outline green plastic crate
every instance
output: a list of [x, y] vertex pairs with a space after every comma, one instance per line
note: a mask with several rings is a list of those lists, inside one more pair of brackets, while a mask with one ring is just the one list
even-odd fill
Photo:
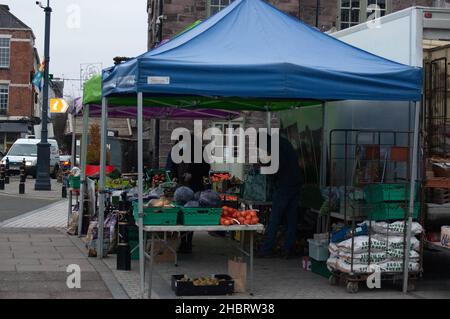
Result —
[[222, 208], [181, 208], [182, 212], [182, 217], [183, 225], [193, 226], [212, 225], [220, 225], [220, 220], [222, 213]]
[[323, 277], [328, 278], [331, 276], [331, 272], [328, 270], [326, 261], [318, 261], [311, 258], [310, 257], [311, 265], [311, 272], [312, 272]]
[[[180, 210], [178, 207], [171, 208], [167, 207], [152, 207], [150, 208], [144, 208], [143, 214], [144, 212], [143, 225], [177, 225], [178, 217]], [[137, 202], [133, 202], [133, 215], [137, 223], [139, 217], [138, 206]]]
[[[365, 187], [364, 191], [366, 200], [369, 204], [387, 202], [398, 202], [402, 201], [409, 200], [410, 192], [410, 185], [400, 184], [373, 184]], [[414, 197], [416, 198], [417, 194], [418, 186], [417, 184], [415, 188], [415, 193]]]
[[[375, 204], [369, 209], [369, 219], [377, 221], [392, 220], [405, 219], [405, 209], [407, 217], [409, 214], [409, 203], [401, 202], [388, 202]], [[416, 202], [414, 206], [413, 216], [414, 220], [418, 218], [420, 210], [420, 203]]]
[[76, 176], [69, 176], [69, 187], [73, 189], [80, 189], [80, 176], [74, 177]]

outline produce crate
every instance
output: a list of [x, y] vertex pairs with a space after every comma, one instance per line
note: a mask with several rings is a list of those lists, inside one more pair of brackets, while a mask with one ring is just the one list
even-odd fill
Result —
[[219, 280], [224, 280], [219, 282], [219, 285], [215, 286], [196, 286], [191, 282], [181, 281], [186, 275], [173, 275], [172, 278], [172, 290], [175, 292], [176, 296], [209, 296], [228, 295], [232, 295], [234, 292], [234, 280], [230, 276], [226, 275], [215, 275], [213, 276]]
[[[375, 203], [388, 202], [395, 202], [409, 200], [410, 192], [410, 186], [403, 184], [373, 184], [365, 187], [364, 191], [365, 197], [366, 202], [371, 204]], [[418, 184], [416, 184], [414, 197], [416, 198], [418, 188]]]
[[163, 182], [171, 182], [171, 178], [169, 173], [170, 172], [164, 169], [149, 169], [145, 171], [147, 176], [150, 180], [154, 177], [153, 176], [157, 175], [164, 174], [165, 178], [165, 181]]
[[[144, 211], [143, 225], [177, 225], [178, 217], [180, 210], [178, 207], [153, 207], [149, 208], [144, 208], [143, 213]], [[135, 200], [133, 203], [133, 215], [137, 223], [139, 217], [138, 204]]]
[[69, 176], [69, 187], [73, 189], [80, 189], [80, 176], [74, 177], [76, 176]]
[[323, 277], [328, 278], [331, 276], [331, 273], [327, 267], [327, 265], [326, 261], [318, 261], [314, 259], [310, 258], [311, 264], [311, 272], [312, 272]]
[[214, 225], [220, 225], [220, 218], [222, 214], [222, 208], [187, 208], [181, 207], [182, 217], [182, 224], [185, 225], [191, 226]]
[[[394, 220], [405, 219], [405, 208], [406, 210], [406, 215], [409, 216], [409, 203], [401, 202], [402, 203], [389, 202], [381, 203], [375, 204], [369, 209], [369, 213], [368, 218], [375, 221]], [[420, 210], [420, 203], [416, 202], [414, 206], [413, 218], [416, 219], [418, 218]]]
[[317, 261], [325, 261], [327, 260], [329, 256], [328, 245], [328, 240], [320, 240], [308, 239], [309, 247], [309, 257]]

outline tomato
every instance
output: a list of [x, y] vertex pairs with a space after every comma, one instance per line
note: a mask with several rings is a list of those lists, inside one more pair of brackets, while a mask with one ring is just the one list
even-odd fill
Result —
[[250, 211], [249, 215], [253, 218], [256, 217], [257, 217], [257, 212], [255, 211]]
[[230, 226], [231, 225], [231, 221], [227, 220], [225, 220], [224, 223], [225, 226]]
[[245, 219], [241, 217], [239, 218], [238, 219], [240, 224], [245, 224]]
[[259, 219], [256, 217], [255, 217], [251, 219], [251, 224], [254, 225], [258, 224], [259, 223]]

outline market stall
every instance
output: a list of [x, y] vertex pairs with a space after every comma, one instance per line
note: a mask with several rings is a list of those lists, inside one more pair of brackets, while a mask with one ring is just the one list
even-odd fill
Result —
[[[138, 134], [138, 176], [139, 198], [138, 203], [139, 225], [141, 292], [144, 293], [144, 272], [143, 179], [142, 137], [144, 108], [167, 107], [182, 109], [187, 107], [236, 110], [278, 111], [307, 104], [344, 99], [421, 101], [422, 70], [386, 60], [338, 41], [283, 13], [261, 0], [236, 0], [231, 5], [197, 26], [157, 48], [129, 61], [105, 70], [102, 79], [102, 154], [101, 167], [105, 167], [105, 150], [107, 115], [120, 98], [129, 99], [137, 104]], [[411, 189], [415, 188], [416, 161], [411, 178]], [[104, 190], [105, 175], [101, 169], [100, 192]], [[414, 138], [415, 155], [417, 153], [418, 135], [416, 127]], [[410, 204], [411, 219], [414, 203], [411, 199]], [[100, 217], [104, 210], [100, 206]]]

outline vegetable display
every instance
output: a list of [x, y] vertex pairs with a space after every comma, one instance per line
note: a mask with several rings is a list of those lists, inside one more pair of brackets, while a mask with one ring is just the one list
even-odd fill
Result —
[[222, 209], [222, 215], [220, 221], [220, 225], [228, 226], [235, 225], [254, 225], [259, 224], [259, 218], [256, 210], [250, 210], [240, 211], [234, 208], [224, 206]]

